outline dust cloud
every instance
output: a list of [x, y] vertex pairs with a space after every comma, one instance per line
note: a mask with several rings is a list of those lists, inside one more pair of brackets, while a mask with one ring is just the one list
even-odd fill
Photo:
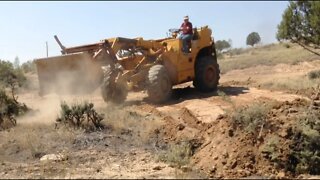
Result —
[[59, 94], [84, 94], [93, 92], [100, 84], [102, 79], [101, 61], [92, 60], [87, 54], [81, 53], [79, 54], [75, 54], [63, 56], [52, 57], [47, 59], [43, 59], [43, 60], [37, 64], [40, 84], [40, 90], [44, 95], [53, 92]]
[[[85, 102], [83, 101], [94, 102], [95, 107], [105, 105], [101, 97], [99, 85], [100, 86], [102, 78], [102, 72], [100, 64], [92, 62], [92, 60], [87, 58], [75, 59], [69, 56], [67, 60], [63, 55], [62, 58], [57, 57], [54, 59], [43, 60], [43, 61], [38, 70], [40, 79], [40, 87], [31, 91], [25, 91], [19, 95], [19, 100], [32, 109], [32, 110], [23, 116], [18, 118], [19, 123], [47, 123], [54, 123], [60, 112], [60, 104], [64, 101], [71, 104]], [[43, 92], [42, 96], [39, 95], [39, 91], [41, 88]], [[33, 80], [38, 80], [38, 78], [33, 78]]]

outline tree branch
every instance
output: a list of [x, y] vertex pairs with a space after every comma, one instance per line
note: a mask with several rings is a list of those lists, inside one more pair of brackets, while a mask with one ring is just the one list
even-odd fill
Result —
[[298, 41], [291, 38], [290, 40], [293, 42], [298, 44], [305, 49], [314, 54], [320, 56], [320, 53], [317, 52], [307, 47], [309, 46], [305, 45], [302, 43]]

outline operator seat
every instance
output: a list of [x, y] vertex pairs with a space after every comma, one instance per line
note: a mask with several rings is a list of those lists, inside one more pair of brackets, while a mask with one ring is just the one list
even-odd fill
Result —
[[193, 28], [193, 34], [191, 40], [187, 41], [187, 45], [189, 50], [189, 52], [191, 52], [192, 42], [193, 41], [198, 40], [199, 39], [199, 35], [197, 29], [198, 28]]

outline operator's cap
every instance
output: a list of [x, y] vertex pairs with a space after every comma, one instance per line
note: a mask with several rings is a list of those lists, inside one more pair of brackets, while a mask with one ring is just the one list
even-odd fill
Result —
[[184, 16], [184, 20], [187, 20], [185, 19], [189, 20], [189, 17], [188, 16]]

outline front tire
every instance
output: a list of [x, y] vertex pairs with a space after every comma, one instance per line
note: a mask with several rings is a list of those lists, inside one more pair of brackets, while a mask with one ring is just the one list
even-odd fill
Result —
[[216, 90], [219, 83], [220, 75], [220, 71], [219, 66], [214, 56], [203, 56], [198, 59], [197, 62], [195, 69], [195, 78], [192, 84], [196, 87], [195, 88], [202, 92], [209, 92], [214, 91]]
[[168, 73], [164, 65], [156, 65], [152, 67], [151, 67], [148, 74], [148, 85], [147, 90], [148, 96], [151, 102], [156, 103], [158, 104], [163, 103], [168, 100], [171, 96], [172, 92], [172, 83]]
[[104, 71], [104, 78], [102, 82], [101, 89], [101, 93], [103, 98], [105, 102], [111, 102], [116, 104], [120, 104], [124, 102], [126, 99], [128, 92], [126, 86], [123, 84], [114, 82], [114, 79], [110, 67], [106, 67], [106, 68]]

